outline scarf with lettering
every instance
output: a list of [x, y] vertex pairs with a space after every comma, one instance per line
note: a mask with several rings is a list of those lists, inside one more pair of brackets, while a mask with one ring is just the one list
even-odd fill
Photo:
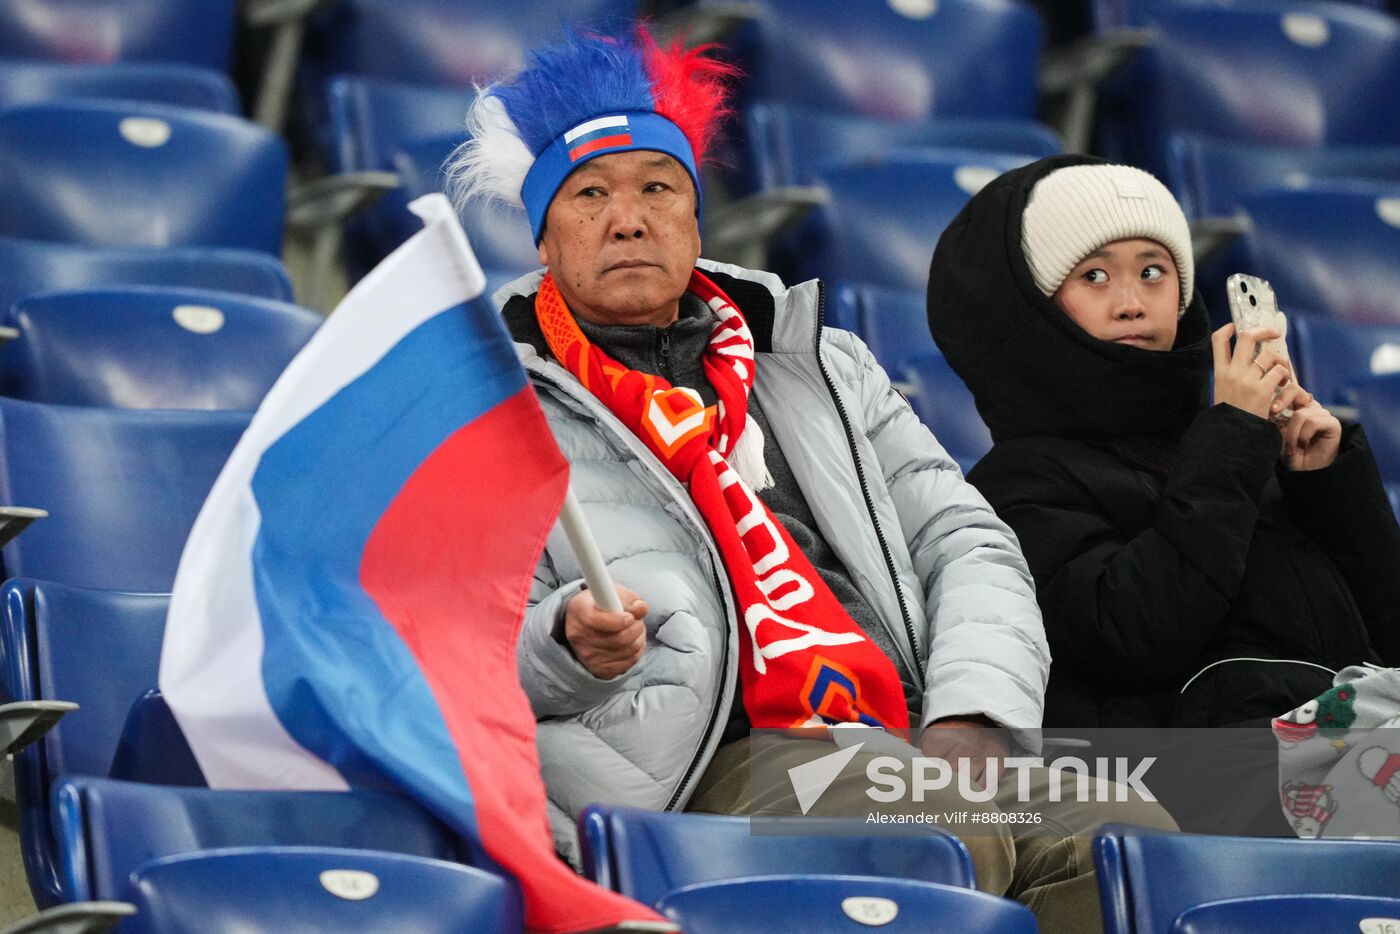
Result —
[[552, 353], [575, 377], [648, 446], [655, 456], [687, 487], [721, 554], [741, 619], [741, 685], [745, 710], [754, 728], [788, 728], [852, 722], [906, 731], [910, 721], [903, 692], [894, 664], [853, 621], [784, 528], [728, 461], [746, 427], [748, 400], [754, 377], [754, 343], [742, 314], [712, 281], [696, 270], [687, 290], [705, 302], [718, 319], [702, 362], [718, 403], [707, 407], [695, 389], [673, 386], [662, 377], [626, 368], [588, 340], [577, 325], [550, 275], [546, 275], [535, 298], [536, 316]]

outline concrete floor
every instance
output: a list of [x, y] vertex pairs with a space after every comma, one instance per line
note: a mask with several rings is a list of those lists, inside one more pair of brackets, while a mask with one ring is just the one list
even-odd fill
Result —
[[7, 757], [0, 766], [0, 926], [7, 925], [33, 914], [37, 910], [31, 897], [23, 866], [18, 837], [19, 815], [14, 800], [12, 763]]

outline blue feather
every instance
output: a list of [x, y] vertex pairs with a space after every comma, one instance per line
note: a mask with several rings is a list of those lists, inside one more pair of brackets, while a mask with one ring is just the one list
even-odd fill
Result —
[[584, 121], [602, 115], [627, 111], [651, 111], [654, 106], [652, 84], [636, 41], [630, 36], [604, 37], [567, 30], [563, 43], [532, 51], [525, 69], [513, 80], [491, 90], [504, 104], [524, 143], [536, 156], [561, 134]]

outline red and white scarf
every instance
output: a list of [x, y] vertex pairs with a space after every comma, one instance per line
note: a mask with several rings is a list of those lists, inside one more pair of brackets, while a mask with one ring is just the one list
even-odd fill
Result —
[[740, 638], [742, 692], [745, 709], [754, 728], [787, 728], [853, 722], [907, 731], [909, 720], [902, 688], [893, 663], [852, 620], [784, 528], [729, 462], [746, 425], [748, 399], [754, 379], [754, 344], [746, 322], [727, 296], [697, 269], [687, 289], [706, 303], [718, 318], [703, 359], [704, 372], [717, 395], [717, 404], [706, 407], [695, 389], [671, 386], [664, 378], [625, 367], [590, 342], [581, 331], [549, 274], [544, 278], [535, 300], [536, 317], [553, 354], [575, 377], [640, 438], [688, 489], [721, 554], [744, 626]]

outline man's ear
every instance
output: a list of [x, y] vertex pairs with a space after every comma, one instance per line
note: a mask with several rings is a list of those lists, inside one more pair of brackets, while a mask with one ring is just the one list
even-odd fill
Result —
[[542, 237], [537, 247], [539, 261], [542, 267], [549, 267], [549, 260], [548, 253], [545, 241]]

